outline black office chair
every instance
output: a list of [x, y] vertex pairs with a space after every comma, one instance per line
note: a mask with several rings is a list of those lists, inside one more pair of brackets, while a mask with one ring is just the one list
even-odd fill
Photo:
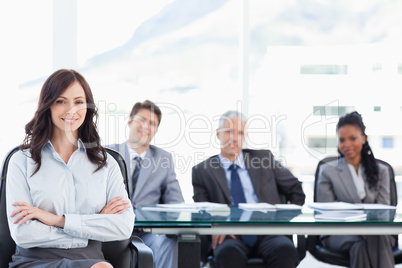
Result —
[[[307, 238], [307, 250], [318, 260], [330, 264], [347, 267], [350, 266], [350, 257], [348, 253], [343, 254], [338, 252], [331, 251], [323, 246], [320, 240], [320, 236], [314, 235], [308, 235]], [[376, 159], [380, 163], [384, 164], [389, 168], [390, 180], [391, 205], [396, 206], [397, 204], [397, 194], [394, 171], [390, 164], [382, 160]], [[318, 163], [315, 173], [314, 190], [314, 202], [316, 201], [316, 197], [317, 185], [319, 170], [322, 165], [331, 161], [339, 159], [339, 156], [331, 156], [325, 158]], [[395, 263], [402, 263], [402, 250], [398, 248], [398, 237], [396, 234], [396, 245], [393, 251]]]
[[[153, 255], [152, 250], [143, 243], [140, 238], [133, 238], [120, 241], [104, 242], [102, 244], [102, 250], [106, 259], [116, 268], [132, 268], [136, 267], [141, 268], [153, 268]], [[9, 160], [14, 153], [18, 151], [18, 147], [14, 147], [10, 152], [8, 152], [3, 161], [1, 172], [0, 197], [0, 267], [8, 267], [8, 263], [11, 261], [11, 257], [15, 252], [16, 245], [10, 235], [7, 218], [6, 203], [6, 182]], [[126, 187], [127, 189], [127, 172], [125, 163], [123, 157], [115, 151], [108, 149], [106, 149], [109, 154], [116, 159], [121, 169]]]

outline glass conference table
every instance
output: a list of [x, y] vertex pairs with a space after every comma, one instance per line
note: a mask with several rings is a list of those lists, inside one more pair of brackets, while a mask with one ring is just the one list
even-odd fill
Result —
[[[149, 206], [135, 208], [136, 219], [134, 228], [141, 228], [145, 231], [155, 234], [178, 235], [180, 242], [193, 243], [181, 247], [179, 242], [179, 267], [196, 267], [195, 263], [199, 262], [199, 239], [199, 235], [227, 234], [242, 235], [345, 235], [353, 234], [358, 235], [391, 235], [402, 234], [402, 211], [393, 209], [362, 210], [361, 212], [367, 215], [367, 219], [356, 221], [328, 220], [317, 220], [315, 215], [320, 214], [304, 205], [302, 209], [290, 210], [258, 211], [252, 211], [231, 207], [221, 211], [206, 211], [202, 210], [196, 211], [189, 210], [177, 211]], [[192, 256], [193, 265], [186, 263], [182, 260], [185, 255]]]

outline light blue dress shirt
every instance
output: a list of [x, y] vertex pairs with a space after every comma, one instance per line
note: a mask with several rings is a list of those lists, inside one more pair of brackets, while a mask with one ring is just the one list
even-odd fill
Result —
[[11, 158], [8, 169], [6, 194], [7, 204], [7, 214], [9, 215], [17, 208], [11, 205], [15, 202], [25, 202], [33, 206], [57, 215], [65, 215], [65, 224], [64, 228], [49, 226], [37, 220], [29, 220], [21, 225], [13, 223], [15, 217], [8, 219], [11, 235], [18, 246], [25, 248], [37, 247], [70, 248], [76, 248], [87, 247], [88, 239], [102, 241], [124, 240], [130, 237], [134, 226], [134, 215], [132, 207], [121, 214], [98, 214], [113, 197], [122, 196], [128, 200], [120, 169], [115, 159], [108, 154], [106, 166], [95, 172], [97, 166], [88, 159], [85, 148], [80, 140], [78, 144], [79, 148], [71, 155], [67, 165], [61, 158], [49, 141], [43, 149], [41, 166], [38, 172], [31, 176], [36, 168], [36, 164], [30, 156], [29, 151], [18, 151]]
[[232, 162], [220, 154], [218, 156], [220, 160], [225, 171], [225, 173], [227, 180], [229, 188], [230, 190], [231, 180], [231, 170], [229, 170], [229, 168], [232, 164], [236, 164], [239, 168], [237, 170], [238, 174], [240, 178], [243, 189], [245, 196], [246, 202], [249, 203], [258, 203], [258, 198], [256, 194], [249, 175], [248, 171], [245, 166], [243, 153], [241, 152], [234, 162]]

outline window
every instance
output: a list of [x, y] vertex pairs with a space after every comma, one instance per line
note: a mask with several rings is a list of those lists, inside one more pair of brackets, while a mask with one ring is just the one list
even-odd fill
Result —
[[300, 73], [303, 74], [315, 74], [334, 75], [339, 75], [346, 74], [348, 73], [347, 68], [348, 70], [347, 65], [301, 65], [300, 69]]
[[354, 107], [342, 106], [314, 106], [313, 109], [313, 113], [316, 115], [332, 115], [341, 116], [349, 112], [350, 112], [354, 111]]
[[382, 140], [382, 148], [389, 149], [395, 148], [394, 147], [394, 141], [393, 137], [383, 137]]
[[[0, 113], [6, 115], [18, 110], [11, 116], [3, 116], [1, 121], [9, 128], [0, 138], [0, 157], [23, 139], [24, 126], [31, 118], [36, 108], [39, 92], [44, 80], [54, 69], [54, 8], [53, 4], [75, 2], [76, 8], [69, 9], [76, 17], [76, 66], [65, 66], [79, 70], [87, 79], [93, 90], [100, 114], [99, 123], [101, 137], [104, 144], [124, 141], [127, 137], [127, 125], [128, 113], [135, 102], [150, 99], [161, 106], [163, 114], [162, 122], [153, 143], [174, 153], [176, 171], [182, 186], [188, 189], [185, 199], [191, 201], [191, 166], [220, 151], [214, 132], [220, 115], [227, 110], [241, 110], [254, 119], [248, 145], [254, 148], [271, 149], [296, 175], [299, 170], [312, 175], [319, 159], [336, 152], [334, 137], [336, 123], [340, 115], [356, 110], [362, 114], [368, 129], [378, 137], [387, 137], [393, 140], [372, 144], [376, 156], [398, 166], [402, 166], [402, 157], [389, 157], [396, 154], [395, 143], [402, 135], [389, 128], [377, 127], [386, 117], [402, 122], [398, 95], [402, 86], [401, 14], [402, 8], [398, 1], [386, 0], [360, 1], [309, 1], [308, 5], [299, 1], [272, 1], [260, 0], [238, 1], [178, 1], [170, 0], [134, 1], [129, 0], [103, 1], [96, 0], [76, 1], [25, 0], [17, 1], [5, 0], [0, 3], [0, 24], [3, 40], [0, 45], [3, 91], [7, 90], [7, 98], [1, 98]], [[239, 63], [242, 54], [245, 67]], [[240, 33], [243, 25], [245, 38]], [[244, 9], [244, 3], [248, 3], [248, 9]]]
[[334, 137], [310, 137], [309, 140], [309, 146], [313, 148], [337, 148], [337, 139]]

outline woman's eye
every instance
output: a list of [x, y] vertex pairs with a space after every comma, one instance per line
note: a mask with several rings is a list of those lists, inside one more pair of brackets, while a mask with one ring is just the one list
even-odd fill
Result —
[[65, 102], [62, 100], [57, 100], [56, 103], [59, 104], [63, 104]]
[[85, 103], [82, 101], [78, 101], [77, 100], [76, 105], [81, 105]]

